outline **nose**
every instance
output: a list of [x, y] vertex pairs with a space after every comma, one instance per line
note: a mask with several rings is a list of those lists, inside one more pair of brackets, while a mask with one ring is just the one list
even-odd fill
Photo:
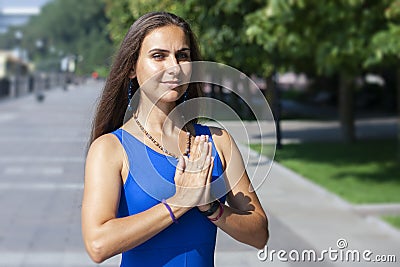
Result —
[[178, 59], [174, 56], [170, 56], [168, 60], [167, 59], [167, 64], [166, 69], [167, 73], [171, 75], [175, 75], [175, 76], [180, 73], [181, 69], [180, 70], [180, 65]]

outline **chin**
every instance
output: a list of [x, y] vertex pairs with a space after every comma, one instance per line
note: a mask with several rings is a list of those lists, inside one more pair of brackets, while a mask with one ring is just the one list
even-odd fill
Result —
[[186, 89], [186, 87], [182, 88], [183, 87], [177, 87], [167, 91], [161, 98], [160, 96], [160, 101], [165, 102], [174, 102], [178, 100], [178, 99], [182, 97]]
[[161, 102], [168, 103], [175, 103], [181, 96], [182, 95], [177, 92], [169, 92], [167, 93], [161, 97], [160, 97], [159, 101]]

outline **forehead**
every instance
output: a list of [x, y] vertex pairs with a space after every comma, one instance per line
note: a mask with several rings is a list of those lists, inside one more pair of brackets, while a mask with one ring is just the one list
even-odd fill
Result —
[[147, 34], [143, 41], [142, 45], [142, 49], [148, 50], [155, 48], [166, 48], [170, 49], [173, 48], [180, 49], [184, 46], [188, 48], [190, 44], [188, 36], [185, 33], [180, 27], [173, 25], [169, 26], [164, 26], [153, 30]]

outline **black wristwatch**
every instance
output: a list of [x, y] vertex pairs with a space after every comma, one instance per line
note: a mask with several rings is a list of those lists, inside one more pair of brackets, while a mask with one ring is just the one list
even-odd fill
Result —
[[210, 216], [216, 212], [220, 205], [220, 202], [217, 200], [216, 200], [212, 202], [209, 209], [205, 211], [201, 211], [200, 209], [200, 211], [203, 215], [208, 217], [209, 216]]

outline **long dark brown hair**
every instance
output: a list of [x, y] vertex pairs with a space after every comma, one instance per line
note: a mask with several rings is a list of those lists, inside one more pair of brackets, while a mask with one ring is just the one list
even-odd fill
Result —
[[[190, 43], [190, 52], [192, 61], [197, 61], [201, 60], [200, 53], [196, 38], [189, 25], [185, 20], [173, 14], [165, 12], [152, 12], [144, 15], [134, 22], [127, 33], [117, 53], [98, 104], [92, 125], [91, 135], [89, 145], [97, 138], [102, 135], [114, 131], [123, 125], [124, 116], [128, 105], [128, 97], [129, 77], [137, 62], [142, 43], [145, 37], [153, 30], [162, 27], [172, 25], [180, 27], [185, 33], [189, 39]], [[201, 95], [201, 91], [200, 84], [189, 83], [187, 93], [188, 91], [187, 99], [194, 98]], [[136, 77], [131, 82], [133, 82], [132, 92], [134, 95], [139, 87]]]

